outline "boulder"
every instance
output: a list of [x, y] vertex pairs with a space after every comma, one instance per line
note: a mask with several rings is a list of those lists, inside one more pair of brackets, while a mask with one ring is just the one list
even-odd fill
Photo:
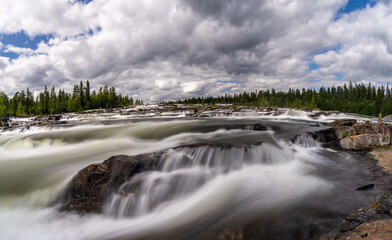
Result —
[[161, 167], [160, 162], [162, 153], [153, 153], [151, 154], [143, 154], [135, 156], [129, 156], [121, 155], [112, 157], [99, 164], [92, 164], [81, 170], [77, 174], [71, 181], [67, 187], [60, 200], [62, 204], [59, 210], [74, 211], [82, 213], [90, 212], [99, 213], [102, 209], [105, 200], [124, 183], [129, 180], [135, 175], [142, 172], [151, 171]]
[[390, 143], [390, 137], [387, 137], [380, 134], [361, 134], [363, 135], [359, 135], [349, 136], [344, 138], [340, 140], [340, 146], [345, 149], [347, 149], [360, 150], [369, 148], [373, 146], [382, 146], [389, 145]]
[[348, 136], [358, 135], [354, 127], [348, 126], [343, 125], [341, 126], [337, 126], [335, 129], [335, 133], [339, 140], [340, 139], [341, 139]]
[[386, 121], [392, 121], [392, 115], [388, 115], [386, 116], [381, 120]]
[[320, 130], [316, 132], [315, 131], [316, 138], [321, 142], [330, 142], [338, 140], [335, 129], [333, 128], [328, 128]]
[[354, 123], [353, 127], [358, 135], [363, 134], [374, 134], [378, 133], [373, 129], [378, 126], [376, 125], [378, 124], [373, 124], [373, 125], [369, 122], [359, 122], [355, 124]]

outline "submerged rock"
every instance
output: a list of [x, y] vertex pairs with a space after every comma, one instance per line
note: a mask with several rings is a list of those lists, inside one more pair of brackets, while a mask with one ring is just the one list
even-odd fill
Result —
[[357, 120], [353, 119], [345, 119], [341, 120], [335, 120], [334, 122], [328, 123], [325, 125], [334, 127], [343, 126], [351, 126], [355, 124], [356, 122], [357, 124]]
[[356, 190], [358, 191], [362, 191], [372, 189], [374, 188], [374, 184], [368, 184], [357, 188]]

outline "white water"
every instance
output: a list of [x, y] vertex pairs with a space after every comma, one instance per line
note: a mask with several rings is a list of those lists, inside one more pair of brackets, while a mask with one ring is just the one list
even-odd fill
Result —
[[[335, 182], [313, 174], [318, 168], [333, 165], [331, 160], [321, 155], [322, 148], [307, 135], [303, 135], [292, 144], [275, 137], [273, 132], [257, 132], [246, 130], [231, 130], [217, 129], [205, 132], [200, 130], [208, 122], [200, 121], [169, 121], [125, 123], [110, 125], [87, 125], [64, 128], [33, 128], [23, 131], [3, 132], [0, 136], [0, 239], [104, 239], [113, 238], [136, 239], [165, 239], [199, 237], [208, 232], [218, 231], [227, 224], [245, 219], [286, 213], [297, 206], [330, 198], [335, 190]], [[82, 168], [92, 163], [101, 162], [111, 156], [119, 154], [132, 155], [167, 150], [167, 159], [162, 170], [139, 175], [123, 185], [119, 192], [111, 196], [102, 215], [89, 215], [81, 216], [64, 212], [58, 212], [56, 208], [50, 205], [63, 190], [72, 177]], [[213, 140], [219, 143], [248, 141], [245, 139], [260, 139], [264, 144], [245, 147], [219, 148], [204, 146], [196, 148], [187, 147], [172, 149], [177, 146], [202, 143]], [[139, 193], [135, 194], [130, 190], [135, 182], [142, 182]]]

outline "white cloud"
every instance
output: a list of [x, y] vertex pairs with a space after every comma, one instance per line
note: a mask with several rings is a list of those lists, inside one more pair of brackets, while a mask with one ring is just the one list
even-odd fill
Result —
[[[23, 87], [38, 88], [46, 84], [71, 90], [79, 81], [89, 79], [93, 87], [104, 84], [115, 85], [120, 93], [142, 96], [147, 102], [201, 95], [217, 95], [229, 90], [238, 92], [268, 88], [281, 89], [324, 86], [339, 83], [334, 74], [341, 73], [346, 81], [373, 81], [386, 80], [390, 73], [392, 47], [391, 4], [382, 2], [373, 7], [343, 15], [335, 21], [338, 10], [346, 4], [347, 0], [314, 1], [298, 0], [230, 0], [226, 1], [192, 0], [129, 1], [123, 0], [110, 1], [95, 0], [87, 4], [64, 0], [38, 1], [19, 0], [13, 1], [0, 0], [0, 15], [8, 18], [0, 18], [0, 33], [14, 33], [22, 30], [31, 36], [42, 34], [53, 34], [54, 38], [47, 43], [41, 43], [36, 51], [7, 45], [5, 50], [21, 54], [19, 58], [11, 61], [5, 58], [0, 63], [0, 83], [9, 94]], [[321, 67], [309, 72], [309, 65], [313, 61]]]

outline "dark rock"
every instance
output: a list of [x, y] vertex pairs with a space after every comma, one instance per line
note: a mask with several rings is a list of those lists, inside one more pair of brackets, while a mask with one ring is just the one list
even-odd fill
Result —
[[253, 130], [256, 131], [264, 131], [268, 130], [267, 127], [261, 124], [258, 123], [253, 125]]
[[320, 112], [315, 112], [309, 115], [309, 116], [313, 118], [317, 118], [321, 116], [322, 115], [327, 116], [333, 114], [337, 114], [340, 112], [338, 111], [318, 111]]
[[329, 128], [321, 130], [315, 132], [316, 136], [317, 139], [321, 142], [330, 142], [338, 140], [338, 139], [336, 135], [335, 130], [334, 128]]
[[88, 166], [77, 173], [68, 186], [61, 199], [62, 205], [60, 210], [75, 211], [83, 213], [89, 212], [93, 212], [97, 213], [101, 211], [105, 200], [125, 182], [129, 180], [135, 175], [142, 172], [151, 171], [160, 168], [160, 160], [163, 153], [155, 153], [151, 154], [143, 154], [135, 156], [129, 156], [121, 155], [112, 157], [99, 164], [93, 164]]
[[350, 231], [354, 229], [362, 223], [357, 221], [352, 221], [344, 220], [341, 226], [340, 225], [340, 230], [344, 232]]
[[346, 216], [346, 220], [353, 222], [355, 222], [364, 223], [362, 222], [373, 220], [376, 216], [377, 218], [377, 214], [374, 208], [368, 207], [370, 208], [361, 209]]
[[360, 191], [372, 189], [374, 188], [374, 184], [367, 184], [369, 185], [365, 185], [357, 188], [356, 190], [362, 190]]
[[9, 117], [0, 117], [0, 122], [7, 123], [5, 122], [9, 122]]
[[334, 122], [328, 123], [325, 125], [334, 127], [343, 126], [351, 126], [355, 124], [356, 122], [357, 124], [357, 120], [353, 119], [345, 119], [341, 120], [335, 120]]
[[268, 130], [267, 127], [259, 123], [255, 123], [257, 124], [246, 125], [248, 124], [244, 124], [228, 125], [223, 127], [228, 130], [237, 129], [249, 130], [260, 131], [264, 131]]

